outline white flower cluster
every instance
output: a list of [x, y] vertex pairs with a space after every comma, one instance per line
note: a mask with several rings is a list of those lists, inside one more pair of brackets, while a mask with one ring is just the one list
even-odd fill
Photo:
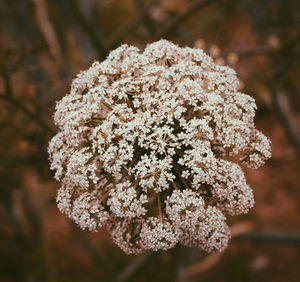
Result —
[[95, 231], [105, 225], [116, 244], [127, 253], [139, 253], [149, 250], [169, 249], [180, 243], [188, 246], [197, 247], [209, 252], [223, 250], [227, 245], [230, 235], [224, 214], [236, 215], [248, 212], [254, 203], [252, 190], [247, 184], [238, 161], [252, 168], [260, 167], [270, 156], [270, 141], [254, 127], [254, 118], [256, 106], [253, 98], [238, 91], [239, 82], [233, 69], [217, 64], [200, 49], [182, 48], [165, 40], [160, 40], [147, 46], [143, 52], [135, 47], [124, 45], [111, 52], [105, 61], [94, 63], [88, 70], [81, 72], [73, 82], [70, 91], [57, 105], [54, 119], [60, 131], [50, 142], [49, 149], [51, 168], [56, 171], [55, 176], [62, 184], [57, 197], [58, 207], [82, 228]]

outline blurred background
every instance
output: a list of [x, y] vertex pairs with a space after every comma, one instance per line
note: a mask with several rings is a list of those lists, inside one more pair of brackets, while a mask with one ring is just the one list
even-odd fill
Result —
[[[300, 70], [300, 1], [295, 0], [55, 0], [0, 0], [0, 251], [0, 281], [73, 281], [164, 281], [276, 281], [300, 281], [300, 110], [299, 82]], [[255, 191], [256, 205], [249, 214], [229, 219], [233, 237], [227, 250], [219, 254], [207, 254], [196, 250], [180, 247], [164, 252], [148, 253], [138, 256], [127, 256], [113, 244], [105, 230], [95, 233], [82, 231], [57, 210], [55, 202], [56, 191], [59, 186], [49, 169], [47, 151], [47, 144], [56, 131], [52, 117], [56, 101], [62, 98], [68, 91], [71, 81], [78, 72], [85, 69], [95, 60], [104, 60], [110, 50], [124, 43], [134, 44], [142, 48], [148, 43], [161, 38], [169, 39], [179, 44], [203, 48], [221, 63], [235, 68], [244, 85], [243, 91], [255, 98], [258, 106], [256, 119], [257, 127], [272, 140], [273, 158], [260, 170], [245, 169], [249, 184]]]

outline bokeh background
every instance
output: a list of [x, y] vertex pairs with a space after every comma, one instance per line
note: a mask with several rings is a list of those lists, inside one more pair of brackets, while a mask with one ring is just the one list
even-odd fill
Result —
[[[0, 275], [0, 281], [38, 281], [85, 281], [163, 281], [257, 281], [271, 282], [300, 281], [300, 119], [299, 79], [300, 73], [300, 1], [295, 0], [60, 0], [0, 0]], [[235, 68], [244, 85], [243, 91], [255, 98], [258, 106], [256, 121], [258, 128], [272, 140], [273, 157], [264, 167], [254, 171], [246, 169], [248, 182], [255, 192], [256, 204], [249, 214], [229, 219], [233, 237], [227, 250], [222, 253], [209, 255], [197, 250], [179, 247], [169, 251], [153, 252], [138, 256], [127, 256], [113, 244], [105, 230], [95, 233], [82, 231], [57, 210], [55, 202], [56, 191], [59, 186], [49, 169], [47, 151], [47, 144], [56, 131], [52, 118], [56, 101], [63, 97], [67, 92], [72, 79], [81, 70], [85, 69], [95, 60], [104, 60], [110, 50], [124, 43], [133, 44], [142, 48], [148, 43], [161, 38], [169, 39], [179, 44], [203, 48], [223, 64], [230, 65]]]

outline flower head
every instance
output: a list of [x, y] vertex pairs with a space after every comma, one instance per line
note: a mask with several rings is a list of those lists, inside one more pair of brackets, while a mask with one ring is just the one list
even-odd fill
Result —
[[224, 214], [234, 215], [248, 212], [254, 203], [252, 190], [248, 185], [237, 159], [242, 155], [240, 162], [251, 168], [260, 167], [270, 156], [270, 141], [254, 127], [254, 118], [256, 106], [254, 99], [238, 91], [239, 82], [233, 69], [216, 64], [213, 59], [200, 49], [182, 48], [163, 39], [148, 45], [143, 52], [135, 47], [124, 45], [111, 52], [104, 62], [96, 62], [87, 70], [82, 72], [74, 79], [69, 93], [57, 104], [54, 118], [60, 132], [49, 143], [51, 169], [55, 170], [55, 178], [63, 183], [57, 197], [58, 208], [76, 222], [80, 227], [95, 231], [103, 226], [107, 227], [115, 243], [127, 253], [140, 253], [150, 249], [155, 250], [172, 248], [179, 242], [187, 246], [198, 247], [209, 252], [223, 250], [227, 245], [230, 235]]

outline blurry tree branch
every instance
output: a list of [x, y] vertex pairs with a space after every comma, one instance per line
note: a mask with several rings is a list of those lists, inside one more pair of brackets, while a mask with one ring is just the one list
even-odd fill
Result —
[[[151, 17], [147, 8], [144, 13], [144, 17], [142, 19], [142, 23], [146, 29], [148, 34], [150, 35], [154, 33], [156, 29], [155, 23]], [[135, 5], [137, 9], [137, 12], [144, 9], [145, 5], [144, 1], [142, 0], [134, 0]]]
[[[233, 240], [240, 241], [260, 242], [267, 243], [272, 243], [295, 244], [300, 244], [300, 233], [291, 233], [276, 231], [257, 231], [253, 230], [254, 226], [251, 222], [242, 222], [235, 224], [231, 227], [231, 231]], [[208, 255], [203, 259], [199, 262], [185, 268], [185, 272], [187, 276], [191, 276], [198, 275], [209, 270], [217, 264], [225, 253], [226, 252], [221, 252], [217, 253], [213, 253]]]
[[68, 0], [69, 5], [74, 15], [77, 20], [79, 26], [89, 39], [92, 44], [95, 48], [100, 58], [105, 58], [109, 51], [109, 47], [108, 45], [99, 33], [99, 29], [97, 33], [97, 35], [95, 32], [93, 28], [87, 20], [82, 14], [78, 6], [77, 0]]
[[300, 33], [296, 37], [291, 40], [286, 42], [279, 51], [275, 53], [270, 57], [273, 61], [273, 66], [278, 65], [279, 67], [275, 68], [275, 73], [271, 76], [267, 82], [267, 85], [270, 91], [272, 100], [276, 115], [279, 121], [291, 143], [298, 155], [300, 155], [300, 138], [293, 121], [292, 113], [289, 98], [286, 87], [287, 81], [286, 77], [289, 70], [298, 55], [295, 50], [297, 45], [300, 41]]
[[[290, 104], [287, 93], [286, 94], [280, 82], [284, 76], [286, 70], [289, 62], [285, 60], [285, 65], [280, 67], [277, 71], [274, 76], [270, 78], [267, 82], [267, 86], [270, 92], [272, 101], [275, 111], [275, 113], [282, 127], [296, 152], [300, 155], [300, 138], [293, 121]], [[235, 54], [239, 56], [252, 56], [265, 54], [277, 56], [285, 52], [290, 49], [291, 46], [296, 43], [299, 38], [295, 39], [281, 49], [275, 49], [268, 45], [259, 46], [255, 48], [247, 49], [240, 48], [228, 50], [222, 53], [223, 57], [231, 53]]]
[[[247, 241], [256, 242], [269, 243], [300, 244], [300, 233], [273, 232], [251, 231], [247, 232], [241, 233], [233, 237], [234, 240], [241, 241]], [[200, 274], [207, 271], [216, 265], [220, 260], [224, 254], [223, 252], [216, 253], [210, 254], [198, 263], [190, 266], [185, 269], [186, 275], [189, 276], [199, 275]]]
[[105, 264], [104, 263], [105, 259], [98, 253], [92, 245], [89, 238], [87, 238], [87, 234], [86, 233], [81, 231], [76, 225], [72, 223], [72, 226], [75, 233], [78, 237], [81, 243], [88, 252], [93, 258], [97, 265]]
[[147, 252], [143, 254], [138, 256], [128, 263], [120, 272], [116, 278], [115, 282], [120, 282], [129, 281], [128, 279], [133, 275], [144, 262], [146, 262], [153, 253], [149, 252]]
[[0, 93], [0, 98], [13, 106], [27, 116], [38, 125], [40, 126], [40, 128], [49, 133], [54, 134], [56, 133], [51, 129], [51, 127], [44, 122], [37, 114], [30, 110], [19, 101], [14, 95], [12, 87], [10, 75], [6, 72], [2, 72], [2, 76], [4, 83], [4, 93]]
[[216, 0], [195, 0], [186, 11], [175, 16], [169, 21], [154, 35], [152, 39], [154, 40], [158, 40], [167, 36], [174, 30], [176, 29], [185, 21], [196, 12], [201, 9], [204, 8], [209, 4], [215, 1]]
[[[224, 254], [226, 252], [222, 251], [224, 252], [213, 253], [208, 255], [198, 263], [192, 265], [185, 268], [185, 272], [186, 276], [192, 276], [200, 274], [210, 269], [218, 263]], [[246, 232], [248, 232], [254, 228], [253, 223], [248, 221], [244, 221], [233, 224], [230, 228], [231, 232], [231, 233], [233, 237], [235, 237]]]
[[33, 1], [35, 5], [35, 15], [36, 21], [45, 39], [49, 48], [50, 54], [54, 57], [57, 62], [61, 64], [62, 62], [62, 58], [61, 49], [54, 29], [52, 24], [49, 19], [47, 11], [47, 6], [45, 2], [45, 0], [33, 0]]
[[44, 130], [49, 133], [54, 134], [56, 133], [42, 120], [40, 118], [38, 115], [27, 108], [15, 98], [5, 93], [0, 93], [0, 98], [4, 100], [9, 103], [22, 112], [26, 115], [37, 124]]
[[111, 48], [113, 48], [120, 43], [121, 40], [137, 26], [141, 23], [148, 14], [149, 9], [155, 4], [157, 3], [157, 0], [152, 0], [151, 2], [144, 5], [143, 6], [132, 18], [125, 23], [111, 35], [108, 41]]
[[279, 42], [278, 51], [269, 53], [273, 74], [268, 78], [266, 83], [271, 95], [272, 102], [274, 107], [276, 116], [284, 131], [298, 155], [300, 155], [300, 138], [294, 125], [290, 109], [289, 97], [287, 94], [287, 89], [286, 84], [289, 80], [288, 76], [292, 65], [297, 59], [299, 56], [299, 49], [300, 35], [298, 25], [297, 17], [293, 18], [293, 14], [289, 14], [289, 23], [285, 27], [285, 36], [280, 36], [280, 29], [277, 31], [274, 30], [274, 26], [279, 24], [280, 19], [284, 19], [286, 15], [284, 11], [292, 7], [287, 3], [280, 1], [280, 7], [283, 12], [283, 16], [280, 16], [272, 18], [260, 17], [256, 10], [259, 9], [261, 14], [267, 15], [270, 14], [271, 7], [265, 1], [257, 1], [254, 9], [248, 9], [253, 26], [256, 28], [257, 33], [263, 40], [265, 37], [265, 31], [272, 31], [273, 36]]
[[286, 134], [294, 148], [296, 152], [300, 155], [300, 139], [298, 135], [298, 133], [294, 125], [291, 115], [289, 111], [290, 108], [289, 101], [286, 94], [281, 91], [275, 89], [275, 88], [272, 82], [269, 82], [269, 90], [270, 90], [275, 112]]
[[219, 253], [214, 253], [209, 255], [200, 262], [191, 266], [187, 267], [185, 270], [187, 276], [191, 276], [199, 274], [204, 272], [208, 270], [218, 263], [224, 254], [224, 252], [217, 252]]
[[235, 237], [234, 236], [234, 240], [241, 241], [251, 241], [255, 242], [274, 243], [279, 243], [296, 244], [300, 244], [300, 233], [292, 233], [277, 231], [251, 231], [244, 233], [240, 234]]

